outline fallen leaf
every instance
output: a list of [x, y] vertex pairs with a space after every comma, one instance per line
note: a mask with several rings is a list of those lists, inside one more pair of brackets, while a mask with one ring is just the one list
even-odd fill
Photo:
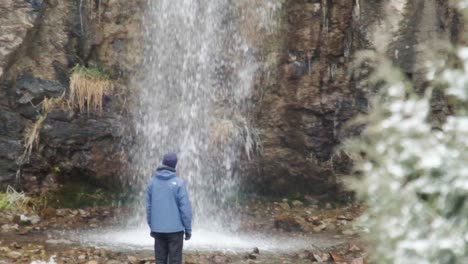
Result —
[[330, 254], [322, 252], [313, 252], [312, 254], [316, 261], [321, 262], [325, 262], [329, 260], [330, 258]]
[[341, 256], [336, 253], [332, 252], [328, 253], [331, 255], [332, 259], [336, 262], [346, 261], [344, 257]]

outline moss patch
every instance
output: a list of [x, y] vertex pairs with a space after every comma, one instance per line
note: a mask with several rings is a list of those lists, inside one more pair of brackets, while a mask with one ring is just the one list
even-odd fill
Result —
[[47, 206], [57, 208], [81, 208], [99, 206], [107, 206], [112, 205], [114, 201], [116, 201], [118, 197], [108, 190], [103, 189], [92, 185], [87, 183], [80, 182], [78, 183], [69, 183], [59, 190], [60, 191], [50, 192], [45, 194], [47, 202]]

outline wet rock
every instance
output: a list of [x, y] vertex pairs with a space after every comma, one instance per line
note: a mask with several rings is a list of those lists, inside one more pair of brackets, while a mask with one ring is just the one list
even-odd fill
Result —
[[337, 228], [337, 226], [333, 224], [328, 224], [326, 227], [327, 230], [332, 231], [336, 230]]
[[49, 219], [56, 216], [57, 214], [57, 210], [54, 208], [47, 207], [47, 208], [42, 209], [40, 213], [41, 216], [45, 219]]
[[249, 253], [251, 254], [247, 254], [246, 257], [246, 259], [250, 259], [253, 260], [257, 259], [257, 255], [255, 254]]
[[276, 229], [280, 229], [289, 232], [303, 231], [302, 227], [297, 218], [291, 216], [285, 215], [279, 215], [275, 217], [274, 222], [274, 226]]
[[69, 240], [63, 239], [49, 239], [45, 241], [46, 243], [51, 244], [64, 244], [69, 245], [73, 243]]
[[319, 200], [309, 195], [306, 195], [305, 198], [304, 198], [309, 205], [317, 205], [319, 204]]
[[127, 260], [132, 263], [135, 263], [139, 260], [135, 257], [133, 256], [129, 256], [128, 255]]
[[216, 255], [211, 259], [214, 264], [218, 264], [229, 263], [231, 262], [231, 259], [228, 257], [224, 255]]
[[24, 225], [24, 224], [28, 225], [33, 224], [37, 224], [41, 220], [39, 216], [37, 215], [28, 216], [24, 215], [20, 215], [20, 223]]
[[8, 258], [12, 259], [16, 259], [15, 260], [20, 258], [23, 254], [21, 252], [17, 251], [11, 251], [6, 254]]
[[283, 202], [278, 205], [284, 210], [290, 210], [290, 207], [288, 203], [287, 202]]
[[337, 220], [339, 220], [352, 221], [353, 219], [354, 218], [347, 216], [341, 215], [337, 217]]
[[313, 252], [312, 255], [316, 261], [321, 262], [326, 262], [330, 260], [331, 258], [330, 254], [325, 252], [321, 252], [315, 251], [317, 252]]
[[110, 260], [105, 263], [107, 264], [125, 264], [123, 262], [115, 260]]
[[56, 81], [46, 80], [36, 77], [29, 73], [26, 73], [19, 76], [16, 83], [17, 94], [21, 97], [17, 100], [21, 104], [29, 104], [32, 100], [37, 99], [41, 99], [44, 97], [57, 97], [61, 95], [65, 89], [65, 88], [61, 83]]
[[293, 206], [296, 207], [302, 207], [304, 205], [303, 202], [296, 200], [295, 199], [292, 203]]
[[[0, 108], [0, 189], [4, 191], [7, 185], [11, 185], [14, 183], [18, 167], [16, 161], [23, 151], [23, 146], [20, 140], [12, 139], [4, 136], [9, 135], [24, 125], [23, 119], [13, 114], [14, 118], [7, 120], [2, 120], [2, 111]], [[18, 132], [18, 134], [14, 134], [14, 138], [18, 136], [22, 133]], [[10, 125], [11, 121], [16, 123], [14, 125]]]
[[14, 231], [18, 230], [18, 224], [5, 224], [1, 226], [1, 231], [4, 232]]
[[256, 254], [260, 254], [260, 251], [258, 247], [256, 247], [254, 248], [252, 253]]
[[356, 234], [356, 232], [352, 230], [345, 230], [341, 233], [345, 235], [351, 236]]

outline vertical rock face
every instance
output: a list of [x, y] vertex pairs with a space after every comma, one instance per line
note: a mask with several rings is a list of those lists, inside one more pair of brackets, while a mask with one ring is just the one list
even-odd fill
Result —
[[38, 13], [34, 6], [26, 2], [11, 0], [5, 0], [0, 3], [0, 14], [3, 14], [0, 18], [0, 76], [1, 77], [9, 63], [12, 53], [14, 53], [23, 42], [26, 36], [28, 30], [32, 28], [37, 18]]
[[412, 1], [401, 0], [383, 1], [360, 0], [356, 1], [321, 0], [302, 0], [298, 1], [286, 1], [284, 11], [278, 80], [272, 85], [260, 84], [261, 99], [257, 100], [260, 106], [256, 121], [259, 128], [263, 149], [257, 165], [258, 176], [253, 179], [259, 188], [268, 193], [285, 194], [296, 192], [321, 193], [332, 193], [336, 191], [337, 177], [350, 172], [351, 163], [348, 157], [336, 149], [347, 137], [360, 134], [360, 128], [347, 125], [348, 121], [360, 113], [365, 113], [368, 109], [368, 98], [371, 92], [366, 85], [353, 75], [351, 65], [355, 51], [362, 49], [383, 49], [401, 66], [410, 78], [414, 78], [417, 85], [423, 86], [424, 72], [420, 66], [424, 63], [424, 49], [436, 39], [448, 41], [453, 40], [455, 24], [454, 13], [445, 1], [430, 0]]
[[[418, 66], [424, 61], [426, 47], [436, 39], [456, 41], [459, 21], [457, 16], [445, 0], [293, 0], [284, 2], [281, 30], [275, 39], [270, 40], [271, 47], [265, 47], [266, 57], [278, 65], [271, 78], [258, 82], [256, 94], [255, 125], [258, 129], [262, 145], [262, 151], [255, 160], [257, 177], [249, 177], [256, 189], [266, 193], [285, 194], [296, 192], [327, 193], [335, 191], [338, 176], [349, 173], [351, 165], [349, 158], [336, 149], [347, 137], [360, 134], [360, 128], [346, 125], [352, 118], [367, 111], [370, 89], [353, 72], [351, 65], [356, 51], [365, 48], [377, 48], [387, 51], [389, 55], [420, 88], [424, 90], [424, 69]], [[114, 94], [104, 97], [104, 111], [102, 116], [57, 108], [52, 109], [41, 124], [38, 141], [29, 160], [25, 160], [20, 175], [24, 184], [39, 185], [44, 178], [79, 177], [91, 178], [104, 182], [115, 183], [126, 158], [120, 148], [126, 103], [130, 76], [138, 72], [138, 59], [142, 56], [140, 20], [144, 0], [115, 1], [111, 0], [1, 0], [0, 5], [0, 185], [14, 183], [20, 157], [24, 152], [24, 134], [40, 120], [42, 103], [45, 98], [56, 98], [68, 93], [70, 69], [77, 64], [101, 66], [109, 70], [116, 87]], [[433, 107], [435, 120], [442, 118], [449, 112], [444, 100], [436, 96]]]
[[[117, 183], [125, 160], [120, 147], [125, 108], [124, 102], [129, 78], [136, 70], [138, 61], [140, 36], [140, 4], [144, 1], [120, 1], [104, 0], [100, 1], [80, 0], [5, 0], [0, 2], [0, 180], [0, 185], [12, 184], [21, 182], [23, 187], [31, 189], [40, 186], [43, 179], [52, 177], [58, 180], [72, 178], [87, 178], [111, 185]], [[114, 93], [104, 98], [104, 110], [102, 115], [94, 113], [81, 113], [75, 109], [66, 107], [53, 107], [46, 116], [42, 108], [46, 98], [68, 97], [71, 68], [78, 64], [88, 66], [99, 66], [109, 71], [115, 85]], [[39, 128], [31, 154], [28, 159], [22, 157], [25, 150], [25, 134], [30, 134], [36, 124]]]

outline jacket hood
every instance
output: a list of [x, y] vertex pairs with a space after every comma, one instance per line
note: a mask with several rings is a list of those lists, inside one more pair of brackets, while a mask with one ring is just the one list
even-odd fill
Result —
[[160, 179], [164, 180], [168, 180], [174, 177], [176, 177], [176, 170], [170, 167], [162, 165], [163, 166], [158, 167], [155, 173], [155, 176]]

